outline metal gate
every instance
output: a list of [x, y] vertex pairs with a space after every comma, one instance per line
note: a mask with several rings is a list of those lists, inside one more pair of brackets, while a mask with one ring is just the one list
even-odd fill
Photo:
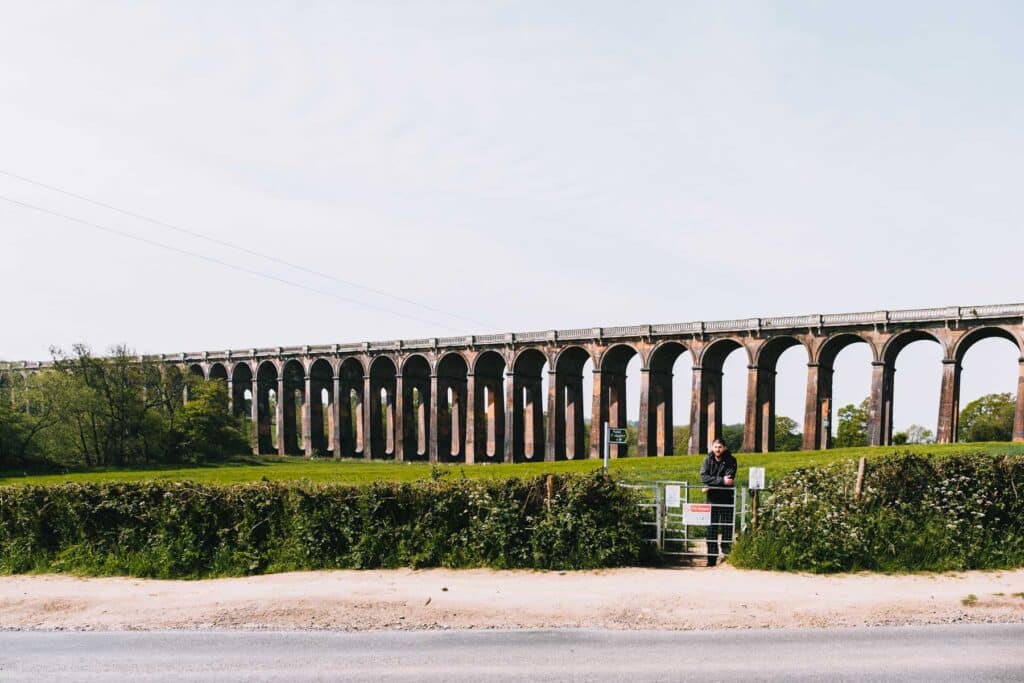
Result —
[[[727, 555], [731, 545], [737, 534], [746, 530], [747, 487], [710, 487], [685, 481], [655, 481], [621, 484], [639, 492], [641, 496], [639, 506], [643, 512], [644, 540], [655, 545], [662, 555], [680, 558], [707, 558], [710, 550], [717, 551], [716, 556]], [[734, 491], [733, 503], [727, 503], [708, 500], [710, 491]]]

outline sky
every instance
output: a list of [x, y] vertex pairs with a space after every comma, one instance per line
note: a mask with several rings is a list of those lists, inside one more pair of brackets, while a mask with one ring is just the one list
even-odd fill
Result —
[[[8, 6], [0, 29], [0, 359], [47, 359], [50, 347], [83, 342], [100, 351], [119, 344], [154, 353], [815, 313], [1021, 302], [1019, 167], [1024, 156], [1023, 7], [1016, 3], [813, 3], [385, 2], [361, 3], [37, 2]], [[899, 356], [894, 423], [935, 426], [940, 370], [938, 345], [919, 341]], [[1015, 388], [1017, 351], [1002, 339], [976, 345], [966, 360], [962, 400]], [[868, 350], [851, 346], [837, 361], [835, 405], [858, 402], [868, 393]], [[799, 349], [785, 353], [779, 365], [779, 412], [802, 421], [806, 358]], [[725, 365], [725, 420], [742, 421], [746, 363], [735, 353]], [[153, 223], [32, 184], [17, 175], [157, 221]], [[676, 385], [685, 396], [689, 369], [678, 366]], [[689, 405], [676, 399], [677, 424]]]

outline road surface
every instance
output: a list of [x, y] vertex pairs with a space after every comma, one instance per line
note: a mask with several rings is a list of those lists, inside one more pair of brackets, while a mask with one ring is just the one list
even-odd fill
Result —
[[475, 681], [510, 680], [552, 681], [805, 680], [893, 680], [904, 681], [1024, 680], [1024, 624], [684, 632], [591, 630], [451, 631], [348, 633], [327, 632], [0, 632], [0, 681], [72, 680], [97, 681], [261, 680], [270, 681], [321, 680]]

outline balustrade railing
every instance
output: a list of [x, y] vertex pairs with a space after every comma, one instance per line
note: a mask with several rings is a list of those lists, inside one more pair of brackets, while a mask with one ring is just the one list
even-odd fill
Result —
[[[626, 326], [575, 328], [563, 330], [452, 336], [448, 337], [379, 341], [309, 346], [273, 347], [206, 352], [198, 351], [145, 357], [171, 362], [187, 363], [221, 361], [234, 358], [266, 358], [303, 355], [325, 355], [442, 347], [465, 347], [546, 342], [638, 338], [653, 336], [682, 335], [694, 336], [707, 333], [792, 330], [811, 329], [855, 325], [877, 325], [958, 321], [1024, 317], [1024, 304], [997, 304], [990, 305], [807, 315]], [[0, 369], [36, 369], [49, 366], [50, 362], [0, 361]]]

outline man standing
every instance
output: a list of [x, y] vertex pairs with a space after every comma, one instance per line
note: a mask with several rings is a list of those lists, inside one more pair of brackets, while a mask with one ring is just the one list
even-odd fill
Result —
[[711, 523], [707, 528], [706, 536], [707, 542], [707, 563], [709, 567], [716, 565], [719, 552], [718, 537], [721, 533], [722, 554], [727, 555], [731, 544], [733, 527], [734, 499], [734, 487], [737, 468], [737, 462], [720, 437], [713, 441], [711, 451], [703, 461], [700, 472], [701, 480], [707, 489], [707, 501], [711, 506]]

